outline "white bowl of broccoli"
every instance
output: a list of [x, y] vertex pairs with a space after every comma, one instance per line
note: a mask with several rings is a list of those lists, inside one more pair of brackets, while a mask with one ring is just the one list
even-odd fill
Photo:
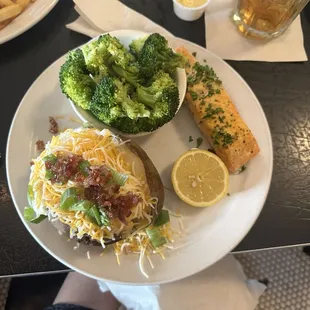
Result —
[[109, 128], [121, 135], [129, 137], [135, 137], [150, 134], [172, 120], [182, 105], [185, 96], [187, 83], [186, 74], [184, 68], [184, 59], [170, 48], [166, 39], [158, 34], [149, 34], [144, 32], [132, 30], [120, 30], [107, 33], [91, 40], [81, 47], [69, 52], [65, 63], [61, 68], [59, 76], [62, 91], [68, 98], [74, 110], [82, 121], [90, 124], [99, 129]]

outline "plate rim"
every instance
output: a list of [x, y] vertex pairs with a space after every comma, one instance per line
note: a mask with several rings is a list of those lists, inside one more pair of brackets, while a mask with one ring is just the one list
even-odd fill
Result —
[[[51, 2], [49, 5], [48, 9], [44, 13], [44, 14], [39, 15], [35, 18], [29, 23], [25, 25], [25, 27], [20, 28], [13, 32], [3, 37], [1, 37], [1, 29], [0, 32], [0, 45], [10, 41], [11, 40], [19, 36], [34, 26], [38, 23], [51, 12], [51, 11], [56, 5], [59, 1], [60, 0], [50, 0]], [[40, 0], [36, 0], [38, 1]]]
[[[22, 212], [19, 209], [16, 202], [15, 196], [11, 195], [14, 203], [14, 206], [22, 222], [28, 231], [38, 244], [53, 257], [66, 266], [83, 274], [94, 279], [108, 281], [112, 283], [121, 284], [138, 285], [136, 286], [145, 285], [156, 285], [174, 282], [180, 280], [198, 273], [205, 269], [210, 267], [232, 251], [245, 237], [249, 232], [258, 218], [265, 204], [267, 196], [269, 192], [272, 178], [273, 166], [273, 150], [272, 139], [269, 125], [263, 109], [255, 94], [247, 83], [238, 72], [222, 59], [210, 51], [195, 43], [174, 36], [172, 39], [193, 46], [194, 50], [199, 50], [204, 53], [206, 52], [210, 54], [223, 64], [227, 68], [232, 71], [238, 76], [256, 101], [264, 122], [264, 127], [266, 128], [268, 136], [268, 143], [270, 152], [269, 155], [270, 158], [269, 163], [270, 168], [267, 175], [265, 185], [267, 189], [262, 200], [263, 202], [260, 207], [256, 209], [256, 213], [251, 222], [243, 232], [239, 239], [234, 242], [228, 251], [216, 258], [213, 263], [206, 267], [198, 268], [194, 273], [190, 273], [185, 276], [180, 276], [174, 277], [169, 280], [153, 281], [149, 281], [145, 283], [141, 282], [124, 282], [108, 279], [101, 278], [75, 267], [68, 261], [65, 262], [47, 246], [39, 240], [35, 233], [33, 233], [29, 224], [24, 220]], [[17, 117], [25, 99], [35, 83], [53, 66], [62, 58], [66, 55], [63, 55], [57, 59], [42, 72], [33, 82], [23, 97], [15, 112], [10, 128], [7, 140], [6, 151], [6, 172], [10, 193], [12, 194], [12, 188], [9, 171], [10, 164], [9, 163], [9, 151], [11, 140], [11, 136]], [[137, 30], [129, 30], [133, 32]], [[110, 31], [105, 33], [111, 33]], [[129, 29], [124, 30], [128, 31]]]

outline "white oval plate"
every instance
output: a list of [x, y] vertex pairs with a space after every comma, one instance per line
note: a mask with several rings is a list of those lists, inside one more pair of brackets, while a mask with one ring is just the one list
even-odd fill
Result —
[[18, 36], [26, 31], [36, 24], [46, 16], [53, 8], [57, 4], [58, 0], [37, 0], [33, 3], [30, 3], [28, 7], [8, 25], [4, 28], [0, 30], [0, 44], [4, 43]]
[[[186, 106], [182, 107], [176, 117], [168, 124], [153, 134], [136, 140], [146, 151], [153, 161], [160, 173], [166, 189], [165, 207], [170, 210], [179, 211], [183, 216], [184, 232], [179, 226], [178, 218], [171, 216], [173, 227], [182, 233], [182, 237], [176, 239], [174, 244], [175, 250], [167, 250], [165, 261], [158, 256], [151, 257], [155, 268], [151, 268], [146, 259], [144, 265], [149, 278], [144, 277], [139, 270], [138, 256], [132, 254], [120, 257], [120, 267], [111, 248], [102, 256], [98, 255], [103, 251], [98, 247], [87, 247], [82, 245], [79, 249], [74, 250], [75, 242], [67, 242], [67, 237], [59, 235], [56, 229], [47, 220], [38, 225], [26, 223], [23, 217], [23, 210], [27, 203], [26, 193], [30, 170], [29, 164], [32, 158], [37, 156], [35, 142], [39, 139], [46, 141], [50, 140], [48, 116], [61, 116], [60, 123], [61, 129], [80, 125], [68, 119], [75, 114], [66, 98], [61, 92], [58, 82], [58, 74], [65, 57], [59, 59], [42, 73], [25, 95], [15, 115], [8, 139], [6, 163], [9, 186], [18, 213], [26, 228], [43, 248], [65, 265], [92, 278], [130, 284], [155, 284], [173, 281], [189, 276], [210, 266], [232, 250], [246, 235], [256, 220], [264, 204], [270, 185], [273, 161], [272, 145], [270, 131], [263, 111], [256, 97], [242, 78], [225, 62], [202, 47], [180, 39], [171, 39], [170, 43], [174, 48], [182, 44], [193, 52], [197, 52], [198, 61], [205, 59], [214, 68], [244, 119], [253, 132], [261, 149], [259, 155], [250, 162], [243, 174], [230, 176], [230, 195], [212, 207], [199, 209], [191, 207], [180, 201], [173, 191], [170, 179], [171, 168], [175, 160], [183, 153], [196, 146], [196, 141], [189, 143], [189, 137], [197, 138], [202, 136]], [[85, 255], [90, 250], [90, 260]], [[208, 148], [205, 143], [201, 147]]]

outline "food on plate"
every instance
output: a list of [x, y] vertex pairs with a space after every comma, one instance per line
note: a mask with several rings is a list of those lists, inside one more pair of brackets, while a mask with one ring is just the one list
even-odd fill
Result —
[[50, 127], [49, 132], [53, 134], [58, 134], [59, 129], [58, 124], [54, 117], [51, 117], [50, 115], [49, 119]]
[[104, 247], [109, 244], [127, 238], [133, 234], [146, 228], [146, 234], [150, 230], [149, 240], [155, 247], [161, 246], [166, 239], [161, 234], [159, 230], [160, 226], [167, 223], [167, 216], [163, 220], [162, 210], [164, 198], [164, 190], [159, 174], [148, 156], [141, 148], [131, 141], [123, 141], [108, 130], [99, 131], [91, 128], [80, 128], [76, 129], [69, 129], [52, 138], [51, 142], [47, 143], [45, 149], [33, 162], [28, 189], [28, 205], [24, 211], [24, 216], [27, 221], [34, 223], [39, 223], [47, 217], [61, 233], [65, 233], [81, 242], [101, 245]]
[[7, 26], [12, 20], [22, 13], [31, 2], [35, 2], [37, 0], [0, 0], [0, 30]]
[[184, 67], [184, 59], [180, 54], [174, 53], [172, 49], [168, 46], [168, 42], [164, 37], [160, 35], [155, 33], [155, 34], [135, 40], [130, 44], [130, 51], [136, 56], [141, 74], [143, 77], [143, 79], [149, 79], [153, 77], [157, 72], [162, 71], [173, 74], [178, 67]]
[[37, 140], [36, 143], [36, 147], [38, 152], [42, 152], [45, 148], [45, 144], [43, 140]]
[[165, 38], [158, 34], [152, 34], [146, 37], [133, 41], [128, 51], [118, 39], [107, 34], [73, 51], [69, 52], [65, 63], [61, 68], [59, 76], [62, 92], [75, 104], [83, 109], [88, 111], [105, 124], [122, 132], [133, 134], [153, 131], [170, 121], [175, 115], [179, 106], [179, 94], [177, 84], [170, 75], [185, 64], [183, 57], [173, 52]]
[[230, 172], [236, 172], [252, 158], [259, 153], [259, 147], [255, 138], [250, 130], [241, 117], [236, 108], [213, 69], [207, 65], [201, 65], [189, 51], [185, 47], [180, 47], [176, 50], [187, 59], [186, 71], [188, 83], [188, 90], [186, 96], [187, 104], [191, 111], [197, 124], [212, 146], [217, 154], [225, 164]]
[[192, 149], [181, 156], [174, 164], [171, 177], [174, 189], [176, 193], [183, 201], [192, 206], [197, 207], [206, 207], [214, 204], [227, 195], [229, 180], [229, 174], [225, 165], [218, 156], [208, 151], [197, 149]]
[[[127, 254], [131, 253], [139, 255], [139, 266], [141, 271], [144, 276], [148, 278], [148, 274], [144, 270], [144, 258], [148, 258], [147, 259], [151, 267], [154, 268], [151, 258], [154, 254], [160, 255], [162, 259], [165, 259], [165, 250], [167, 249], [174, 250], [174, 247], [170, 244], [166, 243], [173, 243], [176, 238], [180, 236], [180, 233], [170, 228], [170, 218], [168, 210], [162, 210], [160, 214], [153, 224], [144, 230], [139, 231], [138, 233], [134, 234], [126, 239], [118, 242], [114, 244], [114, 252], [116, 256], [118, 264], [121, 264], [120, 259], [121, 255]], [[177, 215], [179, 218], [181, 224], [182, 222], [181, 215]]]

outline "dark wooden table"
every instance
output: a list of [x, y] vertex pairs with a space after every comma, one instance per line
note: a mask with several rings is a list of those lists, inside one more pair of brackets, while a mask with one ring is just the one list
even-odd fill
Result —
[[[254, 226], [234, 251], [250, 250], [310, 243], [310, 139], [310, 63], [282, 63], [242, 62], [228, 61], [240, 73], [254, 91], [260, 101], [267, 116], [271, 129], [274, 146], [274, 172], [270, 191], [262, 213]], [[8, 132], [14, 114], [22, 98], [29, 87], [45, 68], [69, 50], [87, 41], [87, 37], [67, 30], [64, 25], [78, 18], [71, 2], [61, 0], [50, 14], [34, 27], [19, 37], [0, 46], [0, 95], [1, 100], [0, 129], [1, 133], [0, 150], [2, 156], [0, 168], [0, 276], [63, 271], [67, 269], [43, 250], [25, 229], [16, 212], [7, 189], [5, 170], [5, 149]], [[172, 0], [122, 0], [129, 6], [142, 13], [157, 23], [162, 25], [175, 35], [205, 46], [204, 19], [189, 23], [179, 20], [172, 12]], [[310, 53], [310, 6], [302, 13], [302, 20], [306, 50]]]

